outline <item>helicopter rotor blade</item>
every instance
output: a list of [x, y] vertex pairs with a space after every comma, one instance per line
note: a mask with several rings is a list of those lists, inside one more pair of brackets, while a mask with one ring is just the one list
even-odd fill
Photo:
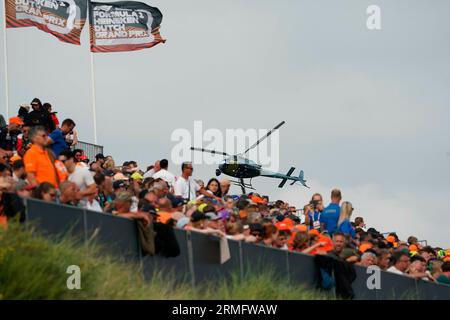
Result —
[[205, 149], [203, 148], [199, 148], [191, 147], [192, 152], [193, 151], [197, 151], [210, 153], [220, 155], [226, 156], [230, 156], [230, 155], [224, 152], [212, 150]]
[[249, 152], [249, 151], [257, 146], [263, 141], [269, 137], [273, 132], [277, 130], [286, 123], [283, 121], [280, 123], [266, 134], [265, 136], [260, 139], [254, 144], [246, 150], [243, 154], [245, 154]]

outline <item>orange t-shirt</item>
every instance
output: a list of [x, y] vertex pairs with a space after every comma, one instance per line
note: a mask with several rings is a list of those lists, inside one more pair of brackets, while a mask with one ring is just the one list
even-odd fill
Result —
[[172, 217], [172, 213], [161, 211], [159, 212], [158, 213], [157, 222], [164, 223], [162, 224], [167, 224], [167, 223]]
[[69, 175], [69, 174], [64, 164], [59, 160], [55, 160], [55, 163], [54, 163], [59, 179], [60, 182], [66, 181]]
[[43, 182], [48, 182], [52, 184], [56, 187], [58, 187], [58, 183], [55, 168], [49, 154], [47, 150], [41, 148], [33, 144], [25, 154], [23, 159], [26, 172], [30, 173], [34, 173], [39, 184]]

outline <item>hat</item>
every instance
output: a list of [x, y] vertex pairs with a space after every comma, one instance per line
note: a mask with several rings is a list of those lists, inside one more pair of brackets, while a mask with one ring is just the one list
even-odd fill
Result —
[[313, 229], [309, 230], [308, 234], [311, 235], [318, 236], [320, 234], [318, 230], [316, 229]]
[[15, 116], [17, 117], [12, 117], [9, 119], [9, 123], [11, 124], [13, 123], [19, 125], [24, 125], [24, 124], [23, 120], [19, 117]]
[[206, 213], [205, 214], [205, 215], [208, 219], [213, 220], [219, 220], [220, 218], [216, 213], [212, 212], [208, 212]]
[[95, 157], [96, 160], [103, 159], [105, 159], [105, 157], [102, 153], [98, 153]]
[[391, 235], [387, 237], [386, 238], [387, 242], [392, 243], [392, 245], [395, 241], [395, 237]]
[[146, 203], [142, 205], [139, 209], [139, 211], [146, 212], [153, 214], [156, 214], [156, 210], [154, 206], [148, 203]]
[[116, 197], [116, 200], [121, 201], [130, 201], [131, 203], [132, 199], [132, 195], [128, 192], [124, 191], [126, 192], [119, 192]]
[[176, 222], [176, 227], [182, 229], [189, 223], [189, 218], [185, 217], [181, 217], [183, 218], [179, 219], [177, 223]]
[[135, 180], [142, 180], [145, 178], [138, 172], [134, 172], [131, 176], [132, 179]]
[[275, 224], [275, 226], [278, 230], [282, 231], [280, 230], [291, 230], [290, 226], [287, 223], [283, 222], [279, 222]]
[[409, 246], [409, 251], [412, 252], [417, 252], [418, 250], [418, 249], [417, 245], [413, 244]]
[[203, 213], [199, 211], [195, 211], [191, 216], [192, 223], [193, 222], [198, 222], [198, 221], [206, 219], [205, 213], [204, 215]]
[[117, 189], [121, 188], [126, 187], [126, 183], [122, 180], [117, 180], [113, 182], [113, 189]]
[[172, 197], [170, 200], [173, 208], [176, 208], [183, 205], [184, 203], [184, 199], [181, 197]]
[[363, 253], [367, 250], [373, 248], [373, 245], [369, 243], [364, 243], [359, 246], [359, 250], [362, 254]]

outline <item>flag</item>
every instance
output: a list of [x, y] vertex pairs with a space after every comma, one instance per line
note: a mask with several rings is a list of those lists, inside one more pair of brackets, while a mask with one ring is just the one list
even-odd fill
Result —
[[6, 24], [7, 28], [13, 28], [34, 26], [57, 37], [60, 41], [80, 45], [80, 35], [86, 20], [86, 16], [87, 4], [86, 0], [5, 0], [6, 14]]
[[160, 43], [166, 42], [161, 36], [159, 31], [163, 16], [159, 9], [140, 2], [130, 1], [115, 2], [107, 3], [90, 2], [89, 18], [90, 24], [90, 30], [91, 52], [108, 52], [131, 51], [150, 48]]

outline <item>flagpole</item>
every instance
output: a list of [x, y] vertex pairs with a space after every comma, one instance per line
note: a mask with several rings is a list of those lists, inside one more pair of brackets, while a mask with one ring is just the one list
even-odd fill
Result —
[[90, 53], [91, 77], [91, 86], [92, 94], [92, 112], [93, 118], [94, 138], [94, 144], [97, 144], [97, 131], [96, 112], [96, 103], [95, 86], [95, 82], [94, 63], [94, 55], [92, 51]]
[[8, 76], [8, 68], [7, 47], [7, 40], [6, 19], [6, 8], [5, 1], [1, 0], [4, 13], [4, 21], [3, 25], [4, 43], [4, 67], [5, 87], [5, 93], [6, 113], [6, 120], [8, 124], [9, 114], [9, 97]]

